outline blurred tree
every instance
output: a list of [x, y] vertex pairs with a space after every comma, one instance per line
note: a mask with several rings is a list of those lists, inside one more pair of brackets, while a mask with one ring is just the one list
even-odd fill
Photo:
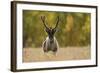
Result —
[[46, 34], [44, 26], [40, 18], [42, 16], [46, 16], [46, 22], [48, 27], [55, 27], [56, 19], [57, 15], [58, 16], [60, 17], [60, 21], [57, 32], [55, 35], [55, 36], [57, 39], [59, 43], [60, 47], [73, 46], [85, 46], [90, 45], [91, 32], [90, 28], [91, 22], [91, 17], [89, 16], [92, 16], [88, 13], [72, 12], [62, 12], [44, 11], [28, 10], [23, 10], [23, 47], [41, 47], [43, 42], [45, 39], [47, 35], [47, 32]]

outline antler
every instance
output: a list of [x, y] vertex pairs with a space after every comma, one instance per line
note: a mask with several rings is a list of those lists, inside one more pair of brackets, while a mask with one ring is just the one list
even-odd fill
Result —
[[41, 16], [41, 19], [45, 27], [48, 28], [45, 23], [45, 16]]
[[59, 16], [57, 16], [57, 19], [56, 24], [54, 29], [56, 29], [58, 25], [59, 21]]

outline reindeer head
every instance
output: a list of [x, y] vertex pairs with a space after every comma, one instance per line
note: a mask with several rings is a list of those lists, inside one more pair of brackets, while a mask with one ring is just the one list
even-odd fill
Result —
[[41, 19], [46, 29], [46, 31], [48, 35], [51, 42], [53, 41], [55, 32], [56, 32], [56, 29], [58, 25], [59, 19], [59, 15], [57, 18], [56, 24], [54, 28], [50, 27], [47, 27], [46, 23], [47, 24], [45, 21], [45, 16], [41, 16]]

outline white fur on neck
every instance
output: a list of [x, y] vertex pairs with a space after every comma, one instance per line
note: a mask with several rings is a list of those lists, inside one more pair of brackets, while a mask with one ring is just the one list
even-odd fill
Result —
[[[46, 49], [49, 44], [50, 46], [50, 40], [48, 36], [45, 41], [46, 41]], [[54, 36], [54, 40], [53, 44], [57, 45], [57, 48], [59, 48], [58, 42], [57, 41], [55, 37]]]

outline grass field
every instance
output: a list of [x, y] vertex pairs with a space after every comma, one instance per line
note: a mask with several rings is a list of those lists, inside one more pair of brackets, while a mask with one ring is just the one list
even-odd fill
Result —
[[55, 56], [52, 52], [50, 52], [46, 54], [45, 55], [43, 51], [42, 48], [23, 48], [23, 62], [34, 62], [49, 61], [57, 61], [72, 60], [81, 60], [90, 59], [91, 57], [91, 51], [89, 46], [87, 47], [72, 47], [60, 48], [56, 54]]

